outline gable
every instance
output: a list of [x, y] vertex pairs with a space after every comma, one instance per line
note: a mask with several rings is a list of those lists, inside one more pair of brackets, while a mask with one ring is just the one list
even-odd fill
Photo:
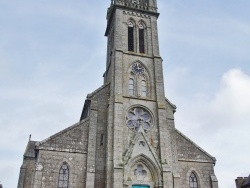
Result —
[[141, 155], [147, 156], [151, 161], [160, 167], [160, 162], [155, 150], [150, 143], [149, 140], [144, 132], [143, 131], [138, 133], [137, 133], [134, 138], [130, 145], [130, 146], [126, 153], [124, 157], [124, 160], [125, 164], [129, 163], [129, 161]]
[[214, 163], [215, 165], [216, 159], [209, 154], [197, 145], [183, 134], [177, 130], [176, 131], [176, 140], [177, 148], [178, 160], [180, 161], [184, 161], [201, 162], [205, 162]]
[[38, 142], [37, 147], [40, 150], [61, 151], [79, 153], [86, 153], [87, 151], [87, 141], [88, 135], [89, 119], [86, 119], [82, 121], [58, 133], [41, 142]]
[[35, 153], [35, 147], [37, 142], [35, 141], [33, 141], [29, 140], [29, 141], [26, 148], [24, 155], [25, 158], [35, 158], [36, 154]]
[[174, 114], [176, 111], [177, 107], [166, 98], [165, 97], [165, 102], [167, 110], [166, 111], [168, 120], [169, 119], [174, 119]]

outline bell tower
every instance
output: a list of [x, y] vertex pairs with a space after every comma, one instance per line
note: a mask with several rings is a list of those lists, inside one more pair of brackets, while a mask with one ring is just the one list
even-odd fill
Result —
[[214, 173], [215, 158], [210, 155], [175, 128], [174, 115], [176, 108], [165, 96], [164, 89], [162, 61], [159, 51], [157, 20], [159, 16], [156, 0], [112, 0], [107, 13], [107, 26], [105, 34], [107, 38], [107, 47], [106, 70], [104, 74], [104, 84], [87, 96], [79, 122], [41, 141], [35, 141], [29, 140], [24, 154], [23, 163], [20, 170], [18, 188], [40, 188], [44, 187], [63, 188], [75, 187], [80, 188], [218, 188], [218, 181]]
[[[107, 28], [105, 34], [108, 40], [107, 51], [107, 62], [106, 71], [104, 75], [104, 83], [110, 83], [110, 94], [108, 118], [107, 133], [107, 161], [106, 168], [107, 172], [106, 183], [106, 187], [130, 187], [137, 185], [148, 185], [151, 187], [165, 187], [169, 188], [173, 187], [174, 178], [173, 174], [178, 174], [177, 158], [174, 135], [175, 131], [173, 117], [175, 106], [166, 101], [164, 89], [162, 63], [162, 59], [159, 52], [157, 21], [159, 14], [157, 10], [157, 4], [156, 0], [117, 0], [112, 1], [107, 13]], [[138, 177], [134, 175], [136, 171], [142, 174], [144, 168], [145, 174]], [[175, 181], [176, 186], [178, 182], [178, 176]]]

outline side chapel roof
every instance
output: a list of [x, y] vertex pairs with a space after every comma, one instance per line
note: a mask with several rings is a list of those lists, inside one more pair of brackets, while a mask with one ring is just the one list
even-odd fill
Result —
[[176, 133], [178, 134], [186, 140], [191, 144], [194, 146], [203, 153], [209, 158], [213, 161], [214, 165], [216, 162], [216, 158], [211, 155], [204, 150], [200, 147], [194, 142], [178, 130], [176, 128]]
[[[35, 149], [37, 141], [33, 141], [29, 140], [24, 154], [25, 159], [26, 157], [29, 158], [35, 158]], [[2, 188], [1, 185], [0, 188]]]
[[243, 188], [248, 188], [246, 187], [250, 186], [250, 174], [244, 183], [242, 187]]

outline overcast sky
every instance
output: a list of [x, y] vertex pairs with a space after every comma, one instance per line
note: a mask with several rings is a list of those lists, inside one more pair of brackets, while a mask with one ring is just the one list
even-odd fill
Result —
[[[0, 147], [0, 180], [5, 188], [16, 188], [23, 154], [27, 143], [29, 134], [32, 134], [32, 140], [42, 140], [59, 131], [79, 121], [82, 109], [86, 95], [101, 86], [103, 82], [102, 77], [105, 70], [106, 50], [106, 39], [104, 35], [106, 24], [106, 8], [110, 5], [110, 0], [44, 0], [40, 1], [28, 0], [0, 0], [0, 128], [1, 132]], [[250, 19], [250, 0], [158, 0], [158, 4], [160, 15], [158, 23], [161, 55], [163, 59], [166, 97], [179, 108], [175, 115], [177, 128], [209, 153], [217, 158], [215, 170], [219, 183], [220, 188], [235, 188], [234, 179], [238, 176], [248, 176], [250, 172], [250, 135]]]

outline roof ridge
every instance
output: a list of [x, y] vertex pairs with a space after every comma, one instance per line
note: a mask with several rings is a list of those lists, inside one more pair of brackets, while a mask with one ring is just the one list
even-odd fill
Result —
[[216, 162], [216, 158], [211, 155], [199, 146], [193, 141], [186, 136], [178, 130], [176, 129], [175, 129], [178, 134], [179, 134], [194, 145], [202, 152], [204, 153], [214, 161], [214, 165]]
[[105, 84], [104, 84], [100, 87], [91, 93], [90, 92], [87, 96], [87, 98], [90, 98], [96, 94], [104, 88], [110, 84], [110, 82], [109, 82]]
[[39, 145], [43, 144], [48, 141], [58, 136], [63, 134], [63, 133], [72, 129], [88, 121], [89, 120], [89, 116], [88, 118], [84, 119], [83, 120], [78, 122], [79, 123], [76, 123], [69, 127], [64, 129], [63, 130], [58, 132], [51, 136], [41, 141], [36, 143], [36, 146], [41, 146]]
[[175, 109], [177, 109], [177, 106], [171, 102], [168, 98], [165, 97], [165, 100]]
[[243, 185], [243, 187], [246, 186], [250, 185], [250, 174], [247, 179], [245, 181]]

